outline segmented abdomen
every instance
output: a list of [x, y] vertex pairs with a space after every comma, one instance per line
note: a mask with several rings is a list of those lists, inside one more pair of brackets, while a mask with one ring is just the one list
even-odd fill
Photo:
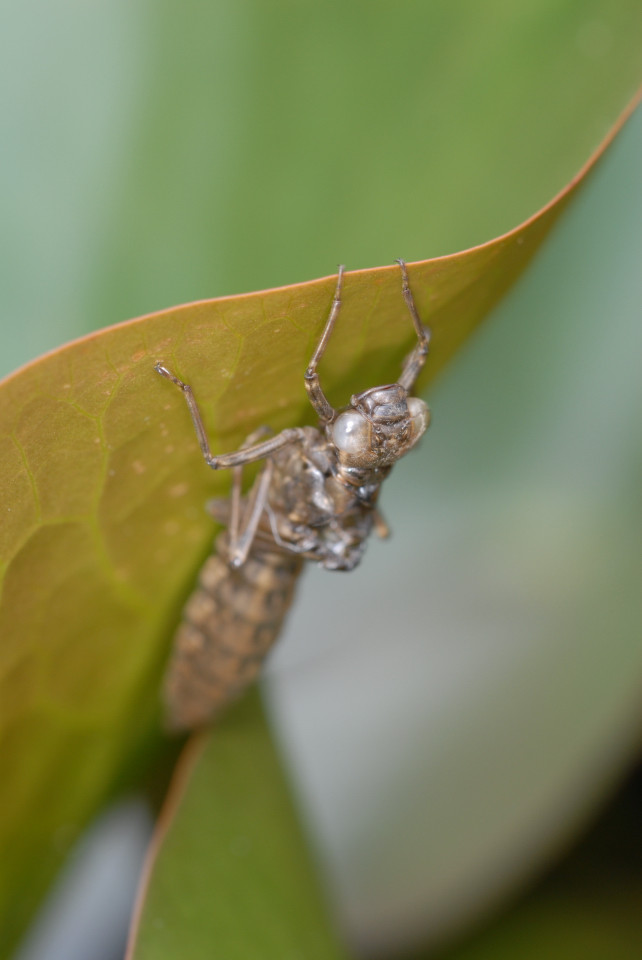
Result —
[[226, 533], [217, 540], [217, 551], [208, 558], [201, 571], [197, 587], [188, 601], [175, 638], [172, 656], [166, 674], [164, 692], [167, 727], [176, 730], [188, 730], [208, 724], [254, 680], [266, 655], [279, 635], [285, 615], [291, 604], [302, 561], [295, 555], [255, 547], [243, 566], [236, 570], [230, 568], [224, 559], [227, 542]]

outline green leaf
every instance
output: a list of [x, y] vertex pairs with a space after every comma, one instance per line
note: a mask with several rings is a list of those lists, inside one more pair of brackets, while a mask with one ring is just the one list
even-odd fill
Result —
[[308, 960], [337, 960], [346, 956], [329, 928], [321, 903], [321, 897], [274, 747], [261, 713], [258, 697], [255, 693], [233, 710], [209, 736], [193, 739], [180, 762], [151, 852], [140, 911], [128, 956], [132, 960], [202, 960], [203, 956], [239, 960], [260, 956], [264, 960], [304, 957]]
[[[353, 4], [295, 14], [287, 4], [275, 9], [202, 5], [150, 12], [147, 70], [137, 60], [123, 94], [139, 119], [125, 168], [111, 155], [111, 181], [99, 163], [92, 167], [93, 189], [81, 192], [76, 177], [63, 184], [64, 218], [44, 204], [33, 235], [57, 240], [24, 255], [30, 277], [15, 289], [10, 257], [5, 263], [12, 342], [32, 315], [51, 325], [88, 326], [212, 289], [244, 289], [313, 273], [340, 255], [353, 264], [424, 256], [486, 239], [528, 215], [565, 183], [624, 106], [640, 77], [638, 52], [642, 13], [633, 1], [578, 3], [516, 11], [510, 3], [465, 19], [448, 4], [414, 4], [404, 18], [389, 7]], [[178, 307], [96, 334], [40, 359], [0, 385], [0, 473], [4, 510], [0, 541], [0, 747], [3, 781], [0, 814], [0, 915], [6, 918], [0, 944], [14, 940], [74, 836], [156, 730], [158, 684], [166, 649], [183, 599], [212, 534], [201, 505], [228, 482], [203, 468], [181, 398], [152, 372], [152, 362], [162, 358], [193, 383], [217, 449], [231, 449], [258, 422], [277, 428], [310, 419], [301, 377], [331, 300], [334, 280]], [[528, 262], [571, 194], [567, 193], [541, 215], [490, 245], [415, 266], [410, 271], [420, 309], [436, 330], [430, 375], [443, 366]], [[347, 275], [344, 313], [322, 371], [332, 397], [339, 402], [353, 390], [393, 376], [412, 338], [395, 267]], [[77, 195], [96, 212], [75, 245], [58, 241]], [[15, 221], [6, 220], [12, 258], [38, 184], [28, 168]], [[42, 327], [38, 343], [46, 347], [53, 332]], [[54, 297], [53, 278], [68, 286]], [[78, 115], [79, 144], [87, 139]], [[32, 151], [34, 164], [49, 151]]]

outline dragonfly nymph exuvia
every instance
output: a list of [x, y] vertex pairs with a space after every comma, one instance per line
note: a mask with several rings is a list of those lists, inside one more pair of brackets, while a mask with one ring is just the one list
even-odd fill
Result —
[[[193, 391], [160, 362], [154, 368], [183, 392], [206, 464], [213, 469], [232, 469], [232, 498], [208, 502], [209, 512], [225, 526], [200, 573], [198, 583], [187, 603], [176, 635], [164, 685], [166, 724], [172, 730], [189, 730], [209, 724], [254, 681], [266, 656], [280, 632], [305, 560], [315, 562], [330, 570], [351, 570], [361, 561], [370, 533], [387, 536], [387, 527], [377, 507], [380, 488], [396, 461], [412, 449], [427, 429], [431, 417], [424, 401], [410, 394], [427, 357], [431, 331], [420, 321], [411, 291], [405, 261], [399, 260], [403, 293], [418, 341], [404, 363], [397, 383], [374, 387], [351, 397], [348, 405], [336, 411], [324, 394], [317, 371], [340, 311], [343, 267], [339, 269], [335, 294], [325, 327], [304, 376], [304, 384], [320, 425], [288, 428], [273, 436], [266, 426], [251, 434], [236, 452], [213, 456]], [[242, 467], [259, 460], [264, 462], [247, 496], [242, 495]]]

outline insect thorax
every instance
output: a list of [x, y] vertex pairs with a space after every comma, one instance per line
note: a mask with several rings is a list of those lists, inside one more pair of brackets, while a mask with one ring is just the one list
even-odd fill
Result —
[[275, 456], [275, 474], [268, 501], [268, 517], [273, 535], [278, 543], [329, 569], [351, 570], [358, 564], [365, 549], [365, 543], [372, 530], [374, 517], [373, 511], [378, 494], [378, 484], [362, 487], [347, 483], [341, 477], [336, 452], [319, 429], [306, 427], [303, 442], [285, 448]]

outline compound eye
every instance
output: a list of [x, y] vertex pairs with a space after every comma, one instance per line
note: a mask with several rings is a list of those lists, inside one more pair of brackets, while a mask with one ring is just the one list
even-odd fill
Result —
[[418, 439], [426, 430], [430, 423], [430, 411], [426, 403], [419, 398], [410, 397], [407, 402], [412, 425], [412, 434], [414, 439]]
[[368, 452], [370, 448], [369, 440], [370, 434], [370, 425], [359, 413], [353, 410], [349, 410], [340, 414], [332, 426], [332, 441], [339, 450], [348, 454], [356, 455]]

